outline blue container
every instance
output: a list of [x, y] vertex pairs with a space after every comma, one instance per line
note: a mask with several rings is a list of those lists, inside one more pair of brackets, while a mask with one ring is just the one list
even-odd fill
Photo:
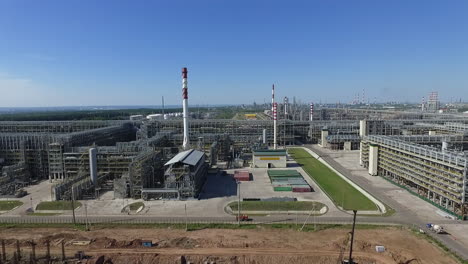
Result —
[[142, 241], [142, 246], [147, 247], [152, 247], [152, 241]]

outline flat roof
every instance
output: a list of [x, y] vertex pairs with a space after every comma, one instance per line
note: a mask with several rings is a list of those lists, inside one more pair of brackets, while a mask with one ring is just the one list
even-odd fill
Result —
[[262, 156], [286, 156], [286, 150], [259, 150], [257, 151], [253, 151], [253, 155]]
[[197, 164], [203, 156], [204, 154], [205, 153], [197, 150], [192, 149], [190, 150], [184, 151], [179, 153], [166, 163], [165, 166], [180, 162], [186, 164], [191, 165], [193, 166]]

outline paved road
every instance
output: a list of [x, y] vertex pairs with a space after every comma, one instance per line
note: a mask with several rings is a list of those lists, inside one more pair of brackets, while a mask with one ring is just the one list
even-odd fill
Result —
[[[325, 161], [342, 174], [360, 186], [372, 195], [389, 206], [395, 209], [396, 213], [392, 216], [383, 218], [375, 217], [376, 222], [381, 221], [379, 219], [393, 223], [397, 223], [416, 226], [420, 228], [424, 229], [426, 222], [416, 214], [405, 206], [394, 200], [392, 197], [388, 196], [378, 188], [370, 184], [363, 178], [352, 174], [349, 170], [345, 168], [326, 153], [321, 150], [317, 145], [307, 145], [305, 146], [320, 156]], [[465, 259], [468, 259], [468, 249], [463, 245], [448, 235], [441, 235], [431, 233], [433, 232], [428, 232], [428, 234], [441, 241], [449, 248]], [[445, 222], [443, 221], [439, 224], [449, 223], [455, 223], [452, 219]]]

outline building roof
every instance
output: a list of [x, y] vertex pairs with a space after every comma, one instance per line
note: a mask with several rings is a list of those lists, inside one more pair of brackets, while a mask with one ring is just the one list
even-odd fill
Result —
[[258, 150], [253, 152], [253, 155], [258, 156], [286, 156], [286, 150]]
[[190, 150], [184, 151], [179, 153], [166, 163], [165, 166], [180, 162], [186, 164], [194, 166], [203, 158], [204, 154], [205, 153], [197, 150], [191, 149]]

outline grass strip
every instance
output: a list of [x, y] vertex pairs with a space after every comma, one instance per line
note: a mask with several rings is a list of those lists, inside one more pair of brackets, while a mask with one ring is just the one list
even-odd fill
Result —
[[[71, 201], [45, 201], [40, 203], [39, 203], [36, 208], [36, 210], [72, 210], [72, 206]], [[74, 209], [75, 209], [81, 206], [81, 203], [76, 201], [74, 203]]]
[[319, 186], [325, 192], [326, 192], [331, 199], [336, 205], [340, 206], [345, 210], [358, 210], [369, 211], [378, 210], [375, 204], [360, 192], [325, 165], [313, 157], [305, 150], [298, 148], [289, 148], [288, 152], [296, 161]]
[[23, 202], [16, 200], [9, 200], [7, 201], [0, 201], [0, 211], [8, 211], [14, 209], [15, 207], [23, 205]]

